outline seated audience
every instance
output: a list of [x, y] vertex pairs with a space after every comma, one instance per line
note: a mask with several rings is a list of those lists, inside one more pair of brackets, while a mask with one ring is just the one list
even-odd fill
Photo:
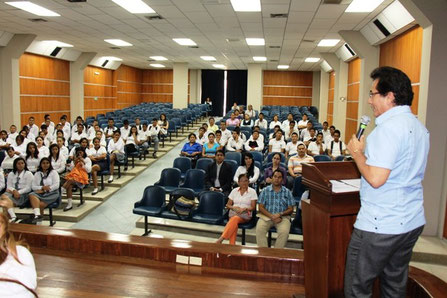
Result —
[[2, 162], [1, 167], [6, 173], [7, 173], [13, 170], [13, 168], [14, 160], [18, 158], [19, 156], [20, 155], [16, 155], [15, 152], [14, 148], [11, 146], [6, 149], [6, 153], [5, 157]]
[[70, 165], [70, 172], [65, 177], [65, 182], [62, 187], [66, 190], [67, 198], [67, 206], [63, 210], [64, 212], [68, 211], [72, 209], [72, 187], [76, 186], [81, 189], [82, 189], [89, 184], [88, 173], [90, 173], [92, 165], [91, 160], [87, 156], [85, 151], [86, 149], [81, 147], [77, 147], [75, 152], [75, 156], [73, 160]]
[[308, 116], [305, 114], [303, 114], [302, 118], [298, 123], [298, 129], [301, 130], [306, 128], [307, 126], [308, 121], [309, 123]]
[[108, 118], [108, 122], [107, 126], [104, 130], [105, 136], [107, 140], [112, 139], [114, 135], [114, 132], [118, 129], [114, 126], [114, 122], [115, 123], [113, 118]]
[[[87, 150], [87, 157], [91, 160], [92, 164], [91, 170], [92, 180], [94, 188], [91, 195], [96, 195], [98, 192], [98, 184], [97, 173], [107, 168], [107, 151], [105, 147], [101, 146], [100, 139], [95, 137], [93, 140], [93, 147]], [[137, 128], [133, 126], [135, 129]]]
[[221, 130], [220, 128], [222, 136], [221, 137], [221, 143], [220, 141], [221, 146], [226, 146], [226, 145], [228, 141], [232, 136], [232, 132], [231, 131], [227, 129], [226, 124], [223, 120], [220, 124]]
[[304, 144], [308, 147], [311, 142], [315, 142], [317, 138], [316, 137], [316, 132], [314, 128], [313, 127], [309, 129], [309, 135], [303, 139]]
[[222, 132], [219, 130], [217, 130], [215, 134], [215, 142], [219, 144], [219, 148], [223, 148], [225, 147], [222, 143]]
[[202, 126], [202, 127], [199, 128], [199, 131], [197, 137], [196, 142], [202, 146], [204, 145], [207, 140], [206, 132], [206, 128]]
[[288, 113], [287, 118], [287, 119], [282, 122], [281, 129], [284, 131], [288, 130], [291, 122], [293, 121], [295, 123], [293, 116], [293, 114], [292, 113]]
[[300, 138], [302, 141], [306, 139], [310, 136], [310, 130], [313, 126], [312, 122], [308, 121], [307, 124], [306, 128], [302, 129], [300, 134]]
[[274, 153], [272, 157], [272, 165], [269, 167], [264, 169], [264, 181], [266, 185], [270, 185], [272, 182], [273, 177], [273, 173], [277, 170], [281, 171], [283, 175], [282, 185], [287, 187], [287, 171], [281, 164], [281, 157], [280, 153]]
[[328, 122], [326, 121], [324, 121], [322, 125], [323, 127], [322, 131], [321, 132], [323, 135], [323, 142], [326, 138], [327, 137], [331, 135], [331, 133], [328, 126]]
[[223, 232], [219, 239], [215, 242], [222, 244], [223, 240], [229, 239], [229, 245], [235, 245], [236, 241], [238, 228], [238, 224], [250, 221], [252, 217], [252, 213], [256, 208], [257, 193], [256, 193], [255, 189], [249, 187], [249, 179], [247, 174], [242, 174], [238, 176], [238, 183], [239, 187], [233, 189], [229, 195], [227, 204], [226, 205], [227, 209], [229, 209], [229, 220], [225, 227]]
[[50, 147], [50, 154], [49, 158], [53, 169], [59, 174], [61, 174], [65, 172], [66, 158], [60, 151], [60, 147], [56, 144], [52, 144]]
[[232, 169], [231, 165], [224, 161], [225, 155], [224, 150], [217, 150], [215, 160], [214, 162], [209, 164], [206, 171], [205, 180], [205, 187], [211, 191], [215, 191], [222, 192], [226, 198], [228, 196], [231, 190], [232, 186]]
[[80, 145], [76, 147], [73, 147], [68, 156], [71, 160], [73, 160], [75, 155], [75, 150], [79, 147], [85, 149], [83, 150], [87, 150], [89, 147], [88, 139], [86, 138], [82, 138], [78, 144]]
[[261, 113], [260, 112], [259, 117], [256, 121], [255, 119], [254, 125], [266, 130], [268, 127], [268, 125], [267, 120], [264, 119], [264, 115], [265, 114]]
[[40, 162], [39, 153], [39, 152], [35, 143], [31, 142], [27, 145], [25, 161], [27, 165], [28, 170], [34, 173], [36, 172]]
[[44, 141], [45, 140], [41, 137], [39, 136], [35, 138], [36, 143], [38, 152], [40, 157], [48, 157], [50, 153], [49, 151], [49, 147], [45, 146]]
[[136, 117], [134, 123], [135, 121], [135, 125], [139, 131], [143, 129], [143, 123], [142, 125], [140, 117]]
[[42, 222], [44, 210], [46, 206], [58, 200], [60, 193], [59, 194], [60, 179], [59, 175], [56, 170], [52, 168], [50, 160], [46, 157], [45, 157], [40, 160], [37, 172], [35, 173], [34, 178], [32, 184], [32, 191], [29, 195], [29, 199], [32, 207], [34, 215], [33, 224], [38, 224]]
[[293, 207], [295, 204], [291, 191], [282, 185], [283, 175], [280, 170], [276, 170], [273, 174], [272, 180], [272, 184], [263, 189], [259, 196], [258, 202], [259, 206], [259, 210], [258, 215], [259, 219], [256, 226], [256, 239], [258, 247], [266, 247], [268, 246], [266, 234], [272, 226], [275, 226], [277, 230], [278, 236], [275, 243], [275, 248], [284, 248], [287, 242], [291, 224], [290, 217], [293, 212]]
[[270, 133], [269, 138], [269, 140], [274, 139], [275, 139], [276, 135], [277, 130], [278, 131], [281, 131], [282, 135], [282, 140], [285, 141], [284, 134], [284, 133], [281, 129], [279, 125], [278, 125], [274, 127], [272, 133]]
[[85, 128], [83, 124], [77, 124], [77, 129], [73, 134], [72, 132], [71, 138], [70, 140], [71, 144], [78, 145], [83, 138], [87, 139], [88, 137], [88, 136], [84, 130], [85, 130]]
[[8, 138], [7, 131], [5, 130], [1, 130], [0, 133], [0, 150], [6, 150], [11, 144], [8, 143]]
[[264, 142], [260, 140], [260, 135], [258, 131], [253, 131], [252, 135], [250, 137], [245, 143], [245, 150], [248, 151], [255, 151], [262, 152], [262, 151], [264, 148]]
[[241, 123], [240, 126], [243, 127], [248, 127], [252, 128], [253, 127], [253, 123], [254, 123], [252, 119], [250, 118], [249, 114], [244, 114], [244, 118]]
[[340, 140], [340, 138], [341, 134], [339, 130], [335, 130], [334, 133], [333, 138], [335, 139], [328, 144], [327, 145], [328, 155], [333, 159], [340, 155], [346, 155], [346, 146], [343, 141]]
[[47, 125], [47, 127], [52, 127], [54, 130], [55, 125], [54, 122], [51, 121], [51, 116], [49, 114], [45, 114], [44, 117], [44, 121], [45, 122], [41, 123]]
[[[67, 117], [68, 116], [64, 115], [60, 117], [60, 123], [62, 127], [63, 135], [64, 133], [64, 138], [67, 139], [71, 136], [71, 126], [70, 122], [67, 121]], [[97, 120], [96, 120], [94, 120], [93, 124], [96, 121], [96, 125], [97, 124]]]
[[270, 140], [269, 143], [269, 147], [268, 151], [269, 153], [274, 152], [279, 152], [284, 153], [285, 151], [286, 144], [283, 139], [282, 131], [279, 129], [275, 134], [275, 138]]
[[123, 137], [124, 141], [126, 141], [126, 137], [128, 136], [130, 132], [130, 127], [129, 122], [126, 118], [123, 122], [123, 126], [120, 129], [121, 136]]
[[33, 174], [27, 169], [25, 160], [21, 157], [19, 157], [14, 160], [13, 167], [13, 171], [8, 174], [7, 181], [7, 187], [5, 193], [2, 194], [0, 198], [0, 206], [3, 207], [3, 212], [7, 211], [11, 219], [10, 222], [17, 222], [17, 217], [14, 211], [14, 207], [21, 206], [25, 204], [28, 200], [28, 196], [31, 191], [31, 189], [33, 178]]
[[277, 124], [280, 128], [281, 126], [281, 121], [280, 123], [279, 118], [277, 114], [276, 113], [273, 117], [273, 120], [270, 122], [269, 127], [270, 129], [274, 129], [276, 125], [277, 127]]
[[205, 157], [214, 159], [217, 151], [220, 147], [220, 145], [216, 142], [215, 141], [215, 137], [214, 133], [210, 132], [208, 135], [208, 142], [203, 145], [202, 153], [202, 157]]
[[77, 125], [80, 124], [84, 125], [84, 122], [82, 117], [81, 116], [77, 116], [79, 117], [76, 117], [75, 123], [73, 125], [71, 129], [71, 131], [70, 135], [77, 131]]
[[7, 278], [15, 282], [0, 282], [0, 297], [16, 297], [25, 298], [38, 297], [35, 291], [37, 284], [37, 277], [35, 265], [33, 257], [27, 248], [26, 244], [22, 241], [16, 241], [13, 233], [9, 229], [9, 224], [7, 216], [4, 214], [0, 214], [0, 276]]
[[292, 132], [292, 137], [291, 141], [286, 144], [285, 151], [285, 155], [286, 159], [290, 158], [290, 157], [295, 155], [298, 153], [297, 148], [299, 140], [298, 135], [298, 133], [294, 132], [293, 134]]
[[228, 151], [231, 151], [242, 152], [244, 148], [244, 142], [242, 138], [240, 136], [240, 131], [238, 127], [234, 129], [232, 133], [232, 137], [228, 140], [226, 147], [227, 152]]
[[229, 117], [226, 121], [226, 125], [229, 126], [235, 126], [235, 127], [240, 125], [240, 119], [236, 117], [236, 113], [231, 113], [230, 119]]
[[35, 119], [32, 115], [28, 120], [28, 124], [26, 125], [29, 129], [29, 131], [32, 135], [37, 136], [38, 136], [39, 131], [39, 127], [35, 124]]
[[160, 127], [158, 124], [158, 120], [155, 118], [152, 119], [152, 125], [151, 123], [148, 127], [149, 135], [149, 147], [153, 142], [154, 146], [154, 151], [152, 155], [155, 158], [157, 158], [157, 154], [159, 147], [159, 139]]
[[64, 145], [65, 143], [65, 139], [61, 137], [60, 136], [57, 140], [57, 144], [59, 148], [60, 152], [64, 157], [66, 160], [69, 156], [69, 153], [68, 148]]
[[166, 137], [168, 135], [169, 121], [167, 119], [166, 114], [162, 113], [160, 116], [160, 119], [158, 120], [158, 124], [160, 128], [160, 135]]
[[260, 169], [257, 167], [255, 165], [254, 159], [252, 154], [248, 152], [244, 152], [242, 155], [242, 159], [241, 166], [238, 167], [234, 176], [233, 181], [237, 184], [239, 175], [243, 174], [247, 174], [247, 175], [249, 179], [249, 184], [254, 186], [257, 182], [259, 178], [260, 173]]
[[15, 144], [15, 140], [19, 133], [17, 131], [17, 127], [15, 125], [11, 125], [10, 127], [10, 131], [8, 135], [8, 142], [10, 145], [14, 145]]
[[49, 147], [53, 140], [52, 139], [53, 135], [48, 133], [48, 129], [46, 125], [45, 124], [41, 126], [41, 131], [39, 132], [39, 136], [41, 136], [44, 140], [44, 142], [45, 146]]
[[113, 137], [109, 142], [107, 148], [107, 152], [109, 153], [110, 157], [110, 175], [108, 180], [108, 184], [109, 183], [113, 182], [113, 174], [115, 162], [117, 161], [120, 163], [124, 163], [126, 159], [125, 151], [124, 149], [125, 145], [123, 140], [121, 137], [120, 132], [119, 130], [115, 130]]
[[184, 144], [180, 154], [181, 156], [185, 156], [191, 158], [192, 166], [192, 168], [195, 168], [195, 163], [202, 153], [202, 147], [203, 146], [198, 143], [196, 143], [196, 136], [194, 133], [190, 133], [188, 137], [189, 141], [188, 143]]
[[285, 131], [284, 129], [285, 141], [290, 141], [292, 138], [292, 134], [295, 133], [299, 133], [298, 129], [295, 126], [295, 120], [294, 122], [293, 120], [289, 122], [288, 127], [286, 127]]
[[26, 156], [26, 149], [27, 143], [24, 142], [24, 137], [20, 134], [16, 136], [15, 140], [15, 144], [13, 144], [14, 150], [15, 150], [15, 154], [19, 156], [24, 157]]
[[208, 130], [211, 131], [216, 134], [216, 131], [220, 129], [219, 128], [215, 123], [215, 119], [212, 117], [209, 118], [209, 123]]
[[288, 162], [288, 167], [289, 175], [294, 178], [300, 176], [302, 172], [302, 163], [305, 163], [314, 162], [314, 161], [313, 157], [306, 154], [307, 150], [307, 149], [304, 143], [300, 142], [297, 147], [298, 153], [298, 154], [290, 158]]
[[234, 102], [232, 107], [231, 110], [234, 111], [239, 110], [239, 108], [237, 104], [237, 102]]
[[307, 154], [311, 156], [320, 155], [321, 155], [325, 154], [326, 150], [326, 146], [323, 141], [323, 135], [322, 133], [318, 133], [316, 139], [316, 141], [310, 142], [310, 144], [308, 146]]
[[5, 188], [5, 174], [2, 168], [0, 166], [0, 194], [2, 194]]
[[332, 141], [334, 140], [334, 134], [336, 129], [335, 126], [331, 125], [329, 129], [329, 136], [328, 134], [325, 138], [324, 136], [324, 142], [326, 146], [327, 148], [328, 146], [331, 142]]
[[255, 118], [256, 114], [255, 110], [253, 110], [253, 106], [250, 104], [249, 106], [248, 104], [247, 111], [246, 109], [245, 114], [249, 115], [250, 118], [253, 119]]

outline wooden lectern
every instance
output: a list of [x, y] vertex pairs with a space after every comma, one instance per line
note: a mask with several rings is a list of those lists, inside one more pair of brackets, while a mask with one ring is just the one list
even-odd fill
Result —
[[303, 164], [303, 182], [310, 190], [310, 201], [302, 201], [302, 209], [304, 252], [305, 280], [305, 296], [317, 298], [330, 297], [343, 297], [344, 279], [346, 253], [356, 216], [360, 208], [359, 191], [336, 193], [332, 192], [331, 180], [354, 179], [361, 177], [355, 162], [318, 162], [316, 163]]

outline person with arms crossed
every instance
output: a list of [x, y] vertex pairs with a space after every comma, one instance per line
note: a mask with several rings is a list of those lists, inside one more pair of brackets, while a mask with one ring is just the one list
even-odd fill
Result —
[[408, 267], [414, 246], [425, 225], [422, 182], [426, 166], [429, 147], [429, 132], [412, 113], [410, 108], [413, 96], [410, 78], [400, 70], [390, 67], [379, 67], [370, 74], [373, 81], [368, 101], [376, 118], [376, 126], [367, 139], [363, 136], [358, 140], [354, 134], [347, 146], [361, 174], [360, 200], [361, 205], [353, 230], [347, 253], [345, 273], [345, 297], [370, 297], [372, 293], [372, 286], [376, 277], [380, 278], [381, 297], [406, 297], [406, 286], [408, 275]]

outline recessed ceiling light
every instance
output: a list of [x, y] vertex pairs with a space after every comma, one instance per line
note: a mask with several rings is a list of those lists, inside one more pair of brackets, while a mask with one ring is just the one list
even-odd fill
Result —
[[112, 61], [122, 61], [122, 59], [117, 57], [111, 56], [106, 56], [102, 57], [102, 59]]
[[289, 65], [279, 65], [278, 64], [277, 69], [288, 69], [289, 67]]
[[233, 7], [234, 11], [241, 12], [260, 12], [261, 10], [261, 5], [260, 0], [231, 0], [231, 3]]
[[73, 45], [66, 43], [55, 40], [46, 40], [42, 41], [42, 42], [53, 45], [53, 46], [58, 47], [63, 47], [61, 48], [68, 47], [73, 47]]
[[225, 68], [225, 65], [221, 64], [213, 64], [212, 66], [216, 68]]
[[246, 38], [246, 43], [250, 46], [264, 46], [265, 44], [265, 42], [264, 38]]
[[216, 61], [216, 58], [212, 56], [200, 56], [200, 58], [206, 61]]
[[314, 62], [318, 62], [320, 59], [321, 58], [309, 57], [305, 59], [305, 62], [309, 62], [313, 63]]
[[384, 0], [366, 0], [368, 1], [362, 0], [353, 0], [350, 5], [349, 5], [345, 11], [346, 12], [358, 13], [367, 12], [371, 12], [375, 10]]
[[127, 42], [120, 39], [107, 39], [103, 40], [111, 44], [118, 46], [126, 47], [127, 46], [133, 46], [133, 45]]
[[162, 56], [150, 56], [151, 59], [158, 61], [164, 61], [168, 60], [166, 57]]
[[141, 0], [111, 0], [114, 2], [125, 9], [131, 13], [136, 14], [156, 13], [155, 12], [155, 11], [145, 3]]
[[13, 2], [4, 2], [7, 4], [26, 11], [33, 14], [40, 16], [45, 16], [49, 17], [56, 16], [60, 16], [60, 14], [33, 3], [29, 1], [15, 1]]
[[196, 46], [197, 44], [192, 40], [188, 38], [173, 38], [174, 41], [179, 44], [183, 46]]
[[163, 68], [166, 66], [162, 64], [150, 64], [150, 66], [157, 68]]
[[319, 47], [331, 47], [336, 45], [341, 40], [337, 39], [322, 39], [318, 44]]
[[253, 59], [255, 61], [262, 62], [267, 61], [267, 57], [258, 56], [254, 56]]

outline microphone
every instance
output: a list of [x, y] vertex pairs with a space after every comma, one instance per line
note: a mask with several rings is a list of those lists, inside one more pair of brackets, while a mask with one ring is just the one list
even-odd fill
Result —
[[363, 115], [360, 120], [360, 125], [357, 133], [356, 136], [358, 139], [359, 141], [362, 135], [363, 135], [364, 131], [369, 123], [370, 121], [370, 117], [366, 115]]

